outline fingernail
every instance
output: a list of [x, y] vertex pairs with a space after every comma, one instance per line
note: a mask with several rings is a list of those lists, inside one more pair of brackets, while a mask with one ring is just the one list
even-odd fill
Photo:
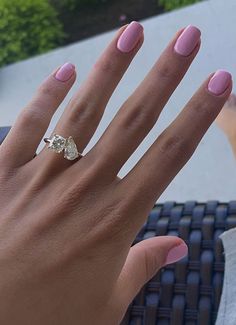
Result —
[[197, 28], [195, 26], [189, 25], [189, 26], [185, 28], [185, 29], [182, 33], [177, 40], [174, 48], [177, 53], [183, 56], [189, 56], [193, 51], [196, 47], [200, 39], [201, 33], [201, 31]]
[[135, 21], [133, 21], [128, 25], [119, 38], [117, 44], [117, 48], [122, 52], [127, 53], [131, 51], [136, 45], [141, 37], [143, 30], [143, 28], [141, 24]]
[[208, 86], [208, 90], [215, 95], [219, 95], [218, 96], [224, 93], [229, 86], [232, 79], [232, 75], [228, 72], [224, 70], [218, 70], [213, 76], [210, 80]]
[[178, 261], [184, 257], [188, 254], [188, 248], [186, 244], [183, 243], [177, 246], [176, 246], [170, 250], [167, 256], [166, 261], [164, 265], [171, 264]]
[[69, 63], [65, 63], [64, 65], [60, 67], [60, 68], [57, 72], [55, 76], [56, 79], [63, 82], [67, 81], [71, 78], [74, 73], [75, 69], [75, 66], [73, 64]]

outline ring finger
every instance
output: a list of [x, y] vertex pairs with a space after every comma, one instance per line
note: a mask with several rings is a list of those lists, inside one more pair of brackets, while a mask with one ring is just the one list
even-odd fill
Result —
[[195, 26], [188, 26], [184, 31], [180, 31], [174, 38], [141, 84], [121, 108], [101, 138], [92, 150], [88, 153], [94, 157], [100, 157], [101, 169], [107, 172], [108, 166], [112, 166], [111, 177], [115, 177], [123, 165], [149, 132], [156, 122], [164, 106], [184, 76], [197, 53], [200, 47], [200, 32]]
[[[78, 148], [79, 152], [82, 152], [87, 145], [94, 133], [103, 115], [106, 106], [111, 96], [135, 55], [137, 53], [143, 42], [143, 26], [137, 22], [133, 22], [126, 26], [122, 27], [111, 43], [93, 67], [86, 81], [79, 89], [68, 105], [58, 123], [53, 133], [58, 133], [65, 137], [73, 136]], [[66, 161], [62, 160], [60, 165], [64, 163], [66, 165]], [[45, 148], [44, 148], [41, 154], [45, 154]], [[54, 159], [55, 155], [51, 157]]]

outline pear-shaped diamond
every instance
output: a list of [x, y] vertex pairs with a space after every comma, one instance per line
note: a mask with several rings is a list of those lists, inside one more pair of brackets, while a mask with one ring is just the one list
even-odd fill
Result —
[[67, 139], [64, 151], [64, 158], [68, 159], [69, 160], [73, 160], [77, 158], [78, 158], [79, 154], [75, 143], [72, 137], [71, 136]]

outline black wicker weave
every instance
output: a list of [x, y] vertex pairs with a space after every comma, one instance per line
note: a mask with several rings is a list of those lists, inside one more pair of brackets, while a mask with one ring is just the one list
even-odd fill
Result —
[[0, 145], [8, 133], [10, 129], [10, 127], [0, 127]]
[[236, 226], [236, 201], [223, 204], [216, 201], [204, 203], [199, 203], [192, 201], [184, 204], [177, 204], [174, 202], [168, 202], [162, 205], [156, 205], [151, 212], [147, 221], [136, 238], [135, 243], [153, 236], [172, 235], [181, 237], [188, 244], [189, 250], [189, 255], [178, 263], [167, 266], [161, 269], [142, 289], [130, 306], [121, 324], [124, 325], [210, 325], [215, 323], [221, 295], [224, 275], [224, 263], [223, 246], [219, 235], [226, 230]]
[[[168, 202], [164, 204], [159, 204], [155, 206], [148, 217], [147, 221], [135, 239], [134, 244], [144, 239], [155, 236], [172, 235], [181, 237], [188, 245], [189, 249], [189, 255], [177, 263], [162, 268], [142, 289], [129, 307], [121, 325], [214, 325], [216, 318], [222, 290], [224, 274], [224, 259], [222, 242], [219, 238], [220, 234], [225, 231], [236, 226], [236, 201], [225, 203], [221, 203], [214, 201], [203, 203], [199, 203], [192, 201], [182, 204], [178, 204], [174, 202]], [[0, 128], [0, 145], [10, 128]]]

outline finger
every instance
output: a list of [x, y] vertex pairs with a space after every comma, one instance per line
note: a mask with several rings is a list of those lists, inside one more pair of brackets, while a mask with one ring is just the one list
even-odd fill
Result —
[[189, 102], [180, 114], [172, 123], [157, 139], [142, 158], [120, 183], [120, 190], [126, 192], [126, 201], [133, 206], [142, 196], [142, 207], [136, 215], [136, 230], [143, 224], [143, 216], [150, 211], [157, 199], [171, 181], [192, 155], [203, 136], [220, 111], [232, 91], [232, 76], [227, 72], [220, 70], [207, 80]]
[[196, 55], [200, 47], [200, 32], [196, 27], [190, 26], [182, 32], [181, 31], [176, 35], [142, 83], [122, 107], [102, 137], [91, 151], [90, 154], [96, 157], [96, 161], [101, 158], [101, 167], [106, 171], [108, 166], [112, 169], [113, 173], [112, 177], [117, 174], [120, 169], [149, 132], [156, 122], [160, 113], [173, 92], [176, 88], [182, 79]]
[[33, 158], [39, 144], [48, 127], [53, 115], [71, 88], [76, 78], [75, 67], [71, 63], [66, 63], [54, 72], [41, 84], [32, 100], [21, 112], [0, 149], [3, 154], [1, 155], [7, 162], [8, 166], [12, 165], [16, 167], [24, 164]]
[[71, 135], [75, 140], [79, 151], [82, 152], [92, 137], [101, 119], [108, 101], [131, 62], [141, 46], [143, 41], [143, 27], [137, 22], [132, 22], [130, 25], [122, 27], [92, 69], [87, 79], [69, 103], [57, 125], [53, 133], [63, 134], [66, 138]]
[[171, 264], [178, 261], [187, 255], [189, 249], [182, 239], [172, 236], [159, 236], [142, 241], [131, 248], [128, 255], [124, 266], [119, 277], [116, 289], [116, 295], [119, 299], [118, 305], [124, 306], [124, 311], [144, 285], [147, 282], [158, 272], [160, 268], [168, 264]]

